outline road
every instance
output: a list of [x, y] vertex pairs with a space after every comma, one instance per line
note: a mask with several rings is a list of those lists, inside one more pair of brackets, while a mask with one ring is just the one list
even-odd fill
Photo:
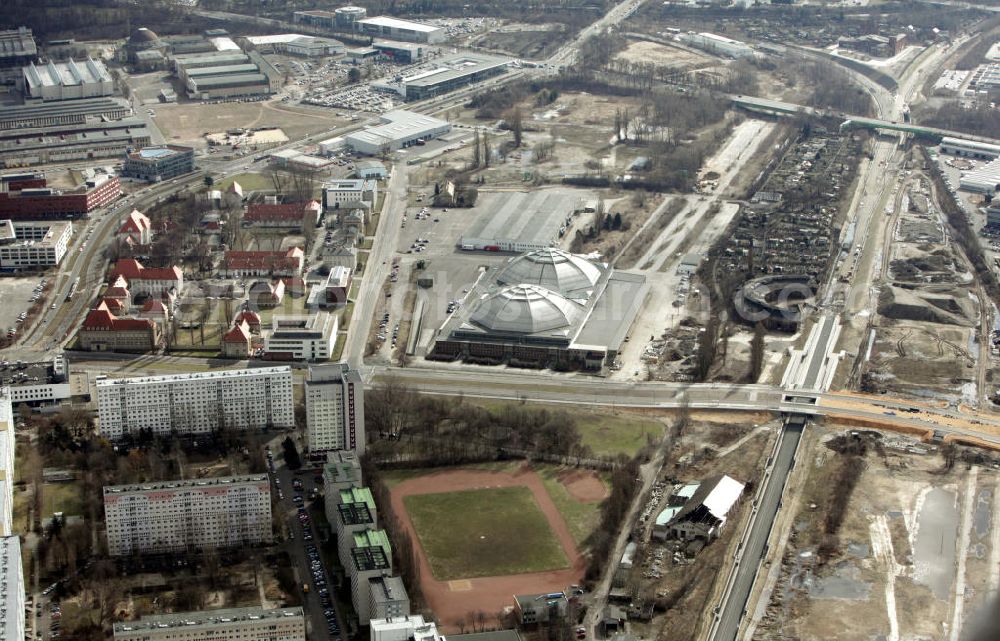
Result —
[[366, 264], [345, 342], [342, 358], [356, 368], [362, 365], [373, 317], [380, 301], [385, 299], [382, 289], [391, 269], [391, 259], [398, 245], [401, 226], [407, 203], [408, 177], [408, 167], [404, 161], [393, 164], [391, 177], [384, 192], [381, 213], [372, 248]]

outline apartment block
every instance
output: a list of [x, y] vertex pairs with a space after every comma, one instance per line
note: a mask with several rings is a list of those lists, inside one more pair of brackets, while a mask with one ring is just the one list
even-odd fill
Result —
[[310, 452], [319, 452], [337, 450], [352, 450], [363, 456], [365, 449], [364, 409], [363, 384], [359, 371], [349, 368], [347, 363], [334, 364], [310, 367], [304, 387], [306, 411], [307, 446]]
[[306, 641], [305, 620], [302, 607], [269, 609], [251, 607], [224, 609], [146, 616], [137, 621], [116, 623], [114, 627], [114, 641], [220, 641], [224, 640], [253, 641]]
[[337, 504], [326, 510], [327, 518], [336, 535], [338, 544], [338, 558], [347, 558], [354, 543], [354, 535], [365, 531], [377, 529], [377, 513], [370, 489], [366, 488], [350, 488], [334, 493], [335, 499], [325, 495], [325, 500], [328, 506], [332, 501]]
[[20, 640], [25, 638], [25, 593], [20, 546], [20, 538], [16, 536], [6, 536], [0, 539], [0, 629], [3, 633], [3, 640]]
[[275, 367], [115, 379], [100, 376], [96, 382], [98, 400], [99, 428], [102, 435], [114, 440], [141, 430], [149, 430], [157, 434], [168, 434], [174, 431], [186, 434], [210, 433], [222, 429], [244, 431], [294, 427], [291, 368]]
[[104, 487], [105, 518], [109, 553], [114, 557], [133, 554], [174, 553], [210, 549], [242, 547], [270, 543], [272, 539], [271, 497], [269, 480], [266, 474], [251, 475], [112, 486]]
[[15, 443], [15, 427], [11, 391], [10, 387], [2, 387], [0, 391], [0, 536], [11, 536], [12, 530], [13, 494]]
[[0, 269], [18, 270], [58, 266], [65, 255], [73, 232], [72, 222], [29, 222], [0, 220]]
[[425, 621], [422, 615], [415, 615], [398, 618], [372, 619], [370, 623], [370, 641], [444, 641], [445, 637], [439, 633], [434, 622]]
[[410, 612], [410, 602], [402, 579], [397, 576], [381, 576], [369, 579], [369, 613], [370, 619], [382, 619], [408, 616]]
[[371, 600], [369, 579], [392, 574], [392, 555], [390, 543], [384, 530], [369, 530], [354, 534], [352, 546], [347, 557], [340, 559], [350, 580], [352, 601], [361, 625], [367, 625], [371, 617]]

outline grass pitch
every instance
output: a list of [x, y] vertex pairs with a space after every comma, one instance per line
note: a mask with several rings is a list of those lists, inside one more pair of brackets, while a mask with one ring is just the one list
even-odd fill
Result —
[[508, 575], [568, 568], [568, 559], [529, 489], [525, 487], [509, 487], [406, 496], [404, 502], [430, 564], [436, 580]]

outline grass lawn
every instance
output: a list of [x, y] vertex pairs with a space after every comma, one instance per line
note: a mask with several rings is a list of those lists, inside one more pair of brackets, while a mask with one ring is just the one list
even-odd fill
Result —
[[83, 516], [82, 499], [79, 487], [75, 481], [66, 483], [43, 483], [42, 498], [42, 519], [47, 518], [56, 512], [62, 512], [67, 516]]
[[[579, 501], [571, 495], [564, 485], [558, 480], [558, 474], [563, 468], [552, 466], [541, 466], [535, 465], [536, 472], [542, 477], [544, 486], [552, 499], [567, 525], [578, 547], [582, 548], [584, 543], [599, 524], [602, 501], [588, 503]], [[607, 479], [601, 474], [602, 482], [608, 485]]]
[[[624, 454], [631, 457], [646, 444], [648, 434], [657, 439], [663, 437], [664, 425], [660, 421], [642, 415], [621, 411], [613, 413], [608, 410], [552, 404], [532, 403], [528, 407], [568, 413], [574, 418], [583, 443], [591, 448], [594, 454], [598, 456]], [[503, 407], [518, 402], [490, 399], [467, 398], [466, 401], [493, 411], [499, 410]]]
[[274, 190], [274, 182], [268, 175], [259, 173], [243, 173], [218, 181], [213, 184], [212, 189], [224, 191], [229, 188], [234, 181], [239, 183], [245, 193], [249, 191], [260, 190]]
[[443, 580], [489, 576], [499, 576], [564, 568], [568, 566], [567, 558], [528, 488], [511, 487], [408, 496], [404, 501], [436, 579]]

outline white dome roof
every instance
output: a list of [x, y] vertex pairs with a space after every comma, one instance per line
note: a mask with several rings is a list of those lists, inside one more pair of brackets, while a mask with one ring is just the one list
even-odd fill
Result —
[[586, 298], [593, 289], [603, 273], [602, 267], [580, 256], [555, 248], [546, 248], [526, 253], [513, 259], [498, 272], [496, 282], [501, 285], [528, 284], [541, 286], [571, 298]]
[[571, 326], [582, 315], [582, 308], [558, 293], [533, 284], [520, 284], [503, 288], [482, 300], [471, 316], [470, 320], [490, 331], [529, 334], [552, 331]]

